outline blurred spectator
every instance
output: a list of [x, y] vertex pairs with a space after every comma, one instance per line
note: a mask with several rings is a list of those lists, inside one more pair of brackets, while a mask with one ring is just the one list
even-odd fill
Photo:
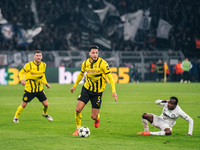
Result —
[[75, 65], [71, 60], [68, 64], [68, 68], [74, 68], [75, 66]]
[[181, 79], [181, 82], [185, 82], [186, 83], [190, 82], [190, 76], [189, 72], [192, 67], [192, 65], [190, 61], [189, 62], [188, 58], [184, 58], [186, 59], [182, 62], [181, 66], [183, 70], [183, 79]]
[[157, 77], [156, 81], [159, 82], [163, 82], [164, 74], [164, 67], [163, 63], [161, 59], [159, 59], [157, 65], [156, 64]]
[[197, 60], [193, 60], [191, 64], [192, 64], [192, 69], [191, 67], [189, 74], [190, 72], [190, 81], [193, 82], [198, 82], [198, 64]]
[[180, 82], [182, 77], [183, 71], [182, 67], [181, 66], [182, 63], [181, 60], [178, 60], [178, 61], [175, 66], [176, 80], [176, 81]]
[[156, 79], [156, 64], [154, 64], [151, 60], [149, 68], [150, 76], [150, 80], [151, 80], [155, 81]]
[[[89, 33], [87, 38], [86, 43], [93, 43], [95, 35], [99, 35], [111, 41], [111, 46], [114, 50], [137, 51], [145, 50], [146, 51], [153, 51], [159, 49], [164, 49], [181, 50], [186, 54], [191, 53], [197, 53], [200, 51], [196, 51], [195, 42], [198, 44], [200, 32], [200, 0], [176, 0], [178, 1], [170, 0], [164, 1], [152, 0], [148, 1], [126, 0], [106, 0], [110, 5], [114, 6], [119, 14], [119, 17], [113, 16], [109, 17], [106, 15], [104, 20], [100, 24], [96, 24], [89, 29], [83, 26], [85, 20], [83, 20], [80, 11], [83, 5], [89, 9], [88, 12], [104, 8], [106, 7], [102, 0], [90, 1], [92, 0], [78, 0], [74, 1], [68, 0], [50, 0], [46, 1], [36, 0], [1, 0], [0, 3], [1, 12], [3, 16], [13, 27], [15, 31], [15, 34], [11, 40], [5, 40], [1, 34], [0, 37], [0, 50], [8, 50], [12, 51], [17, 50], [31, 50], [35, 49], [52, 50], [71, 50], [71, 48], [84, 49], [81, 44], [81, 42], [84, 38], [82, 33], [83, 31]], [[141, 10], [149, 12], [148, 15], [151, 19], [150, 30], [143, 30], [139, 29], [137, 33], [134, 41], [123, 41], [123, 24], [120, 19], [120, 16], [138, 11]], [[22, 28], [26, 30], [37, 26], [42, 26], [42, 32], [34, 38], [33, 42], [28, 45], [18, 45], [18, 38], [17, 29]], [[169, 39], [165, 39], [157, 38], [156, 35], [159, 19], [163, 19], [172, 25], [172, 28], [169, 34]], [[88, 20], [91, 17], [97, 18], [96, 14], [88, 14]], [[67, 35], [71, 34], [70, 39], [67, 40]], [[36, 8], [37, 13], [33, 12], [35, 7]], [[95, 31], [98, 27], [99, 31]], [[34, 8], [33, 1], [35, 4]], [[111, 11], [110, 7], [109, 11]]]
[[134, 82], [139, 83], [140, 81], [141, 76], [137, 69], [133, 69], [131, 77], [132, 82]]

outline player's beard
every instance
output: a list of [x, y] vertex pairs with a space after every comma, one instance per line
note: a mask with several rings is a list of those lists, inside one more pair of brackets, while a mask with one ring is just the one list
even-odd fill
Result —
[[94, 60], [91, 56], [91, 58], [94, 64], [98, 59], [98, 56], [96, 60]]

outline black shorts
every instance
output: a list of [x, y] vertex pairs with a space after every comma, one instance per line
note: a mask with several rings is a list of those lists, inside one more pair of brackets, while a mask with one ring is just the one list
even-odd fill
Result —
[[30, 93], [25, 90], [24, 92], [23, 99], [22, 100], [27, 103], [31, 101], [33, 98], [37, 97], [40, 102], [44, 102], [43, 101], [47, 100], [46, 93], [45, 95], [44, 91], [36, 92], [34, 93]]
[[102, 96], [103, 92], [99, 93], [94, 92], [87, 90], [83, 85], [81, 93], [78, 98], [78, 100], [79, 100], [85, 103], [86, 105], [90, 99], [92, 106], [92, 108], [100, 109], [101, 104], [102, 100]]

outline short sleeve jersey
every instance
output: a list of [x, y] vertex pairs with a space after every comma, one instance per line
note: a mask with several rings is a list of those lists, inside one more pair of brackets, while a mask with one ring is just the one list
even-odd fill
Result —
[[43, 85], [42, 83], [46, 84], [47, 83], [45, 75], [46, 65], [46, 63], [42, 62], [41, 61], [40, 65], [36, 65], [33, 60], [32, 62], [26, 63], [24, 67], [21, 69], [19, 74], [20, 80], [24, 79], [24, 76], [26, 81], [25, 89], [26, 91], [31, 93], [38, 92], [42, 91], [43, 89]]
[[106, 84], [106, 75], [110, 73], [111, 73], [109, 67], [108, 63], [103, 59], [99, 57], [97, 61], [93, 63], [90, 62], [90, 58], [89, 58], [82, 63], [81, 71], [82, 73], [86, 72], [86, 81], [84, 85], [85, 88], [90, 91], [100, 93], [104, 91]]

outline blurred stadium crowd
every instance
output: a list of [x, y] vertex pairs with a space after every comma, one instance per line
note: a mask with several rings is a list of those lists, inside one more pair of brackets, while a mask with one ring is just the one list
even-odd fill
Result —
[[[160, 49], [182, 50], [184, 53], [200, 51], [200, 47], [197, 43], [200, 37], [200, 0], [152, 0], [95, 0], [47, 0], [43, 1], [39, 0], [1, 0], [0, 3], [1, 15], [2, 13], [1, 20], [6, 18], [7, 24], [12, 25], [8, 32], [9, 39], [4, 37], [2, 29], [3, 28], [1, 24], [0, 50], [7, 50], [12, 51], [41, 49], [42, 50], [74, 50], [72, 49], [86, 50], [91, 43], [101, 43], [102, 45], [101, 49], [110, 50], [139, 51], [152, 51]], [[146, 16], [151, 18], [149, 29], [138, 29], [134, 40], [124, 40], [122, 27], [124, 22], [121, 17], [126, 14], [137, 12], [138, 10], [142, 10]], [[163, 19], [172, 26], [167, 39], [157, 37], [157, 31], [159, 19]], [[36, 31], [35, 35], [28, 35], [23, 38], [23, 34], [28, 32], [31, 29]], [[98, 18], [97, 14], [101, 14]]]

